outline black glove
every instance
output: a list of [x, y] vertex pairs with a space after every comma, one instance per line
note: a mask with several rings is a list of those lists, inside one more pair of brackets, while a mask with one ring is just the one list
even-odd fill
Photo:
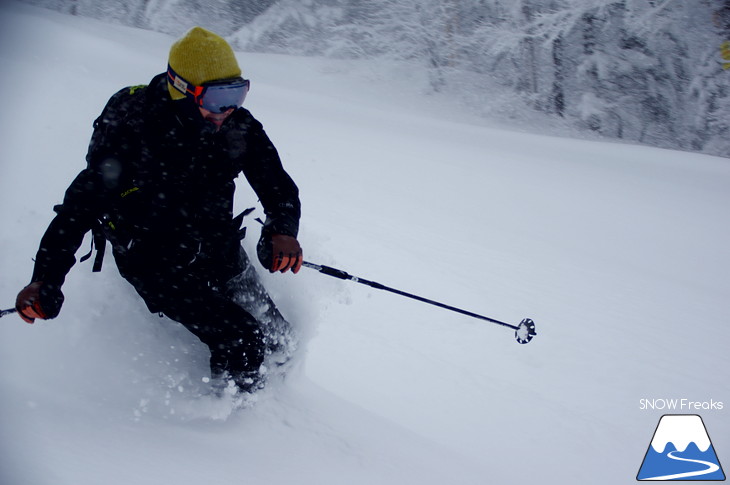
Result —
[[257, 245], [257, 254], [262, 266], [273, 273], [279, 271], [284, 273], [291, 269], [293, 273], [297, 274], [303, 264], [303, 255], [301, 247], [297, 239], [291, 236], [276, 234], [270, 234], [265, 229], [262, 233]]
[[33, 323], [35, 318], [46, 319], [51, 319], [58, 316], [64, 300], [64, 296], [59, 287], [51, 284], [46, 284], [41, 281], [37, 281], [30, 284], [20, 291], [16, 299], [16, 308], [20, 317], [28, 323]]

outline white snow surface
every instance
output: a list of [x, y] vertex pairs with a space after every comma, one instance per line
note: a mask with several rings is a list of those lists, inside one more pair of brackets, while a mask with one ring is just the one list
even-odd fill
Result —
[[[207, 350], [178, 323], [150, 314], [107, 256], [102, 274], [92, 274], [89, 262], [76, 265], [63, 286], [67, 301], [58, 319], [28, 325], [12, 314], [0, 320], [0, 483], [4, 485], [285, 484], [632, 484], [663, 410], [641, 410], [640, 399], [674, 398], [725, 403], [724, 409], [701, 410], [721, 462], [730, 462], [728, 315], [730, 259], [730, 162], [723, 158], [636, 146], [529, 134], [472, 118], [443, 95], [425, 95], [405, 70], [388, 64], [238, 53], [238, 58], [253, 87], [245, 104], [264, 125], [301, 191], [303, 210], [300, 237], [306, 259], [517, 325], [524, 316], [536, 320], [538, 335], [531, 344], [518, 345], [509, 329], [304, 269], [296, 276], [261, 274], [274, 299], [303, 336], [293, 370], [239, 410], [227, 401], [198, 397], [207, 373]], [[63, 15], [7, 1], [0, 6], [0, 84], [2, 88], [0, 210], [0, 296], [6, 309], [29, 280], [37, 245], [70, 181], [82, 168], [93, 121], [111, 95], [123, 86], [145, 83], [165, 68], [170, 36]], [[257, 202], [245, 180], [240, 179], [237, 203], [240, 210]], [[244, 244], [251, 254], [258, 232], [253, 225]]]

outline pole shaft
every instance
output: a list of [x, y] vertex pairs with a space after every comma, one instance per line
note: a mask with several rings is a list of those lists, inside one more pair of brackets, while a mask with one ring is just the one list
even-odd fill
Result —
[[327, 266], [315, 264], [304, 261], [303, 266], [314, 269], [323, 274], [341, 279], [349, 280], [355, 282], [377, 289], [386, 291], [452, 311], [475, 318], [483, 320], [517, 330], [519, 327], [475, 313], [423, 297], [386, 286], [376, 282], [353, 276], [344, 271]]
[[18, 311], [14, 308], [11, 309], [3, 310], [0, 311], [0, 318], [9, 314], [15, 313]]

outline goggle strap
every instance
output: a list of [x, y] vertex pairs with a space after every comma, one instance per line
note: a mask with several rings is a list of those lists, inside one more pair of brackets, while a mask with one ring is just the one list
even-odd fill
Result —
[[[175, 89], [189, 97], [193, 98], [197, 102], [199, 97], [203, 90], [203, 86], [198, 86], [191, 83], [175, 72], [172, 67], [168, 63], [168, 80]], [[189, 87], [195, 88], [192, 91]]]

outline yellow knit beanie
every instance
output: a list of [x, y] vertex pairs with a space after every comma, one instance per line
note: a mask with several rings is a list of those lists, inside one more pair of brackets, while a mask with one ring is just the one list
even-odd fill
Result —
[[[171, 46], [168, 62], [174, 71], [191, 83], [197, 85], [216, 80], [238, 77], [242, 74], [233, 51], [224, 38], [212, 32], [200, 27], [194, 27]], [[176, 89], [168, 82], [168, 89], [173, 99], [181, 99], [186, 96]]]

